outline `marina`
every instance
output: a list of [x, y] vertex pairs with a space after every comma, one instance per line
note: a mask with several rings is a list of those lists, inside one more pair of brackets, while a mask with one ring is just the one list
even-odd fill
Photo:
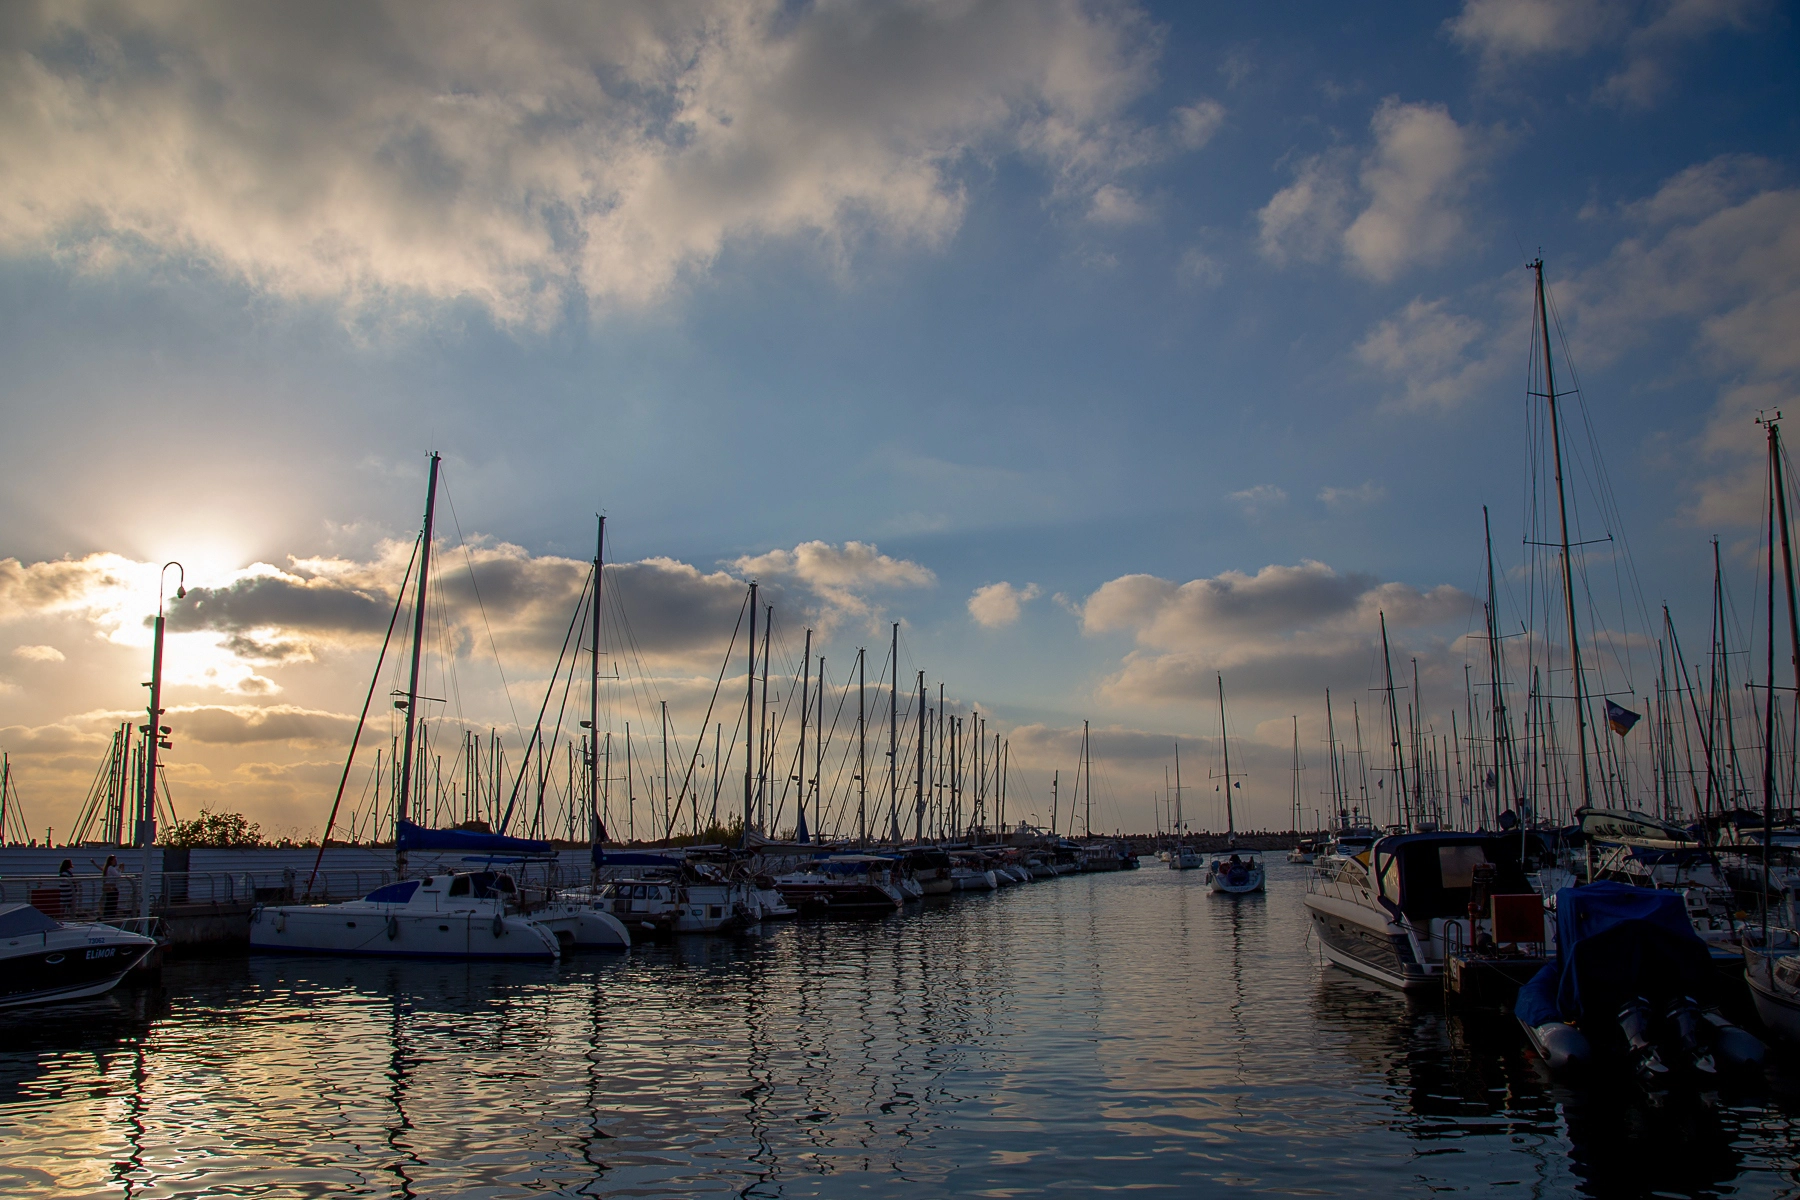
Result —
[[1629, 1085], [1556, 1083], [1535, 1064], [1515, 1023], [1370, 984], [1323, 962], [1305, 915], [1306, 869], [1272, 862], [1266, 896], [1210, 896], [1195, 873], [1103, 872], [944, 901], [880, 920], [785, 922], [751, 939], [696, 938], [542, 965], [255, 957], [175, 960], [155, 986], [125, 989], [83, 1012], [0, 1025], [0, 1186], [10, 1193], [174, 1195], [242, 1190], [359, 1195], [770, 1195], [1062, 1194], [1130, 1181], [1140, 1189], [1316, 1192], [1327, 1170], [1334, 1195], [1413, 1195], [1504, 1186], [1537, 1195], [1788, 1195], [1791, 1183], [1796, 1067], [1777, 1058], [1762, 1083], [1657, 1098]]

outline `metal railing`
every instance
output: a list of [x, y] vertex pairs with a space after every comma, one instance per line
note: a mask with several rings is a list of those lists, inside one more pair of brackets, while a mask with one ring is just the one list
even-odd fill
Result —
[[[358, 899], [397, 879], [392, 869], [326, 870], [313, 877], [309, 871], [288, 868], [261, 870], [153, 873], [147, 880], [153, 918], [206, 908], [256, 904], [329, 903]], [[99, 874], [72, 875], [23, 875], [0, 877], [0, 905], [19, 903], [30, 904], [57, 920], [96, 921], [118, 925], [127, 920], [141, 920], [144, 879], [140, 873], [107, 878]], [[586, 886], [592, 878], [588, 865], [544, 866], [533, 864], [514, 873], [521, 890]]]

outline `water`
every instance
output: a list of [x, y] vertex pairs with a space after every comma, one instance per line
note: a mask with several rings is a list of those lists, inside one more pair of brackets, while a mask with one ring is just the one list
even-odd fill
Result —
[[128, 992], [61, 1018], [10, 1016], [0, 1023], [0, 1194], [78, 1196], [853, 1196], [1163, 1194], [1406, 1195], [1496, 1189], [1515, 1195], [1795, 1195], [1800, 1072], [1779, 1064], [1756, 1091], [1654, 1101], [1641, 1092], [1564, 1090], [1539, 1077], [1507, 1022], [1450, 1016], [1323, 967], [1305, 937], [1303, 868], [1273, 865], [1266, 898], [1209, 897], [1199, 876], [1149, 866], [1135, 873], [1067, 878], [949, 902], [887, 921], [789, 924], [752, 943], [689, 943], [551, 967], [265, 959], [173, 962], [159, 991]]

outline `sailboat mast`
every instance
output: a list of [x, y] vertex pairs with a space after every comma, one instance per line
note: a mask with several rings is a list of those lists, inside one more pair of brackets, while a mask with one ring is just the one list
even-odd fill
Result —
[[898, 666], [897, 648], [899, 623], [894, 621], [892, 628], [890, 687], [890, 734], [888, 755], [891, 832], [892, 840], [896, 843], [900, 841], [898, 808], [897, 775], [897, 688]]
[[1412, 824], [1410, 814], [1405, 812], [1407, 787], [1405, 761], [1400, 736], [1399, 721], [1394, 689], [1391, 655], [1383, 612], [1379, 614], [1383, 649], [1387, 704], [1390, 714], [1391, 750], [1397, 784], [1396, 799], [1403, 811], [1399, 814], [1403, 826], [1410, 830]]
[[1222, 673], [1217, 676], [1221, 723], [1221, 745], [1224, 767], [1224, 782], [1227, 816], [1228, 845], [1235, 845], [1235, 829], [1232, 796], [1233, 780], [1229, 765], [1229, 756], [1228, 735], [1226, 729], [1225, 706], [1222, 682]]
[[866, 648], [859, 648], [858, 653], [858, 788], [858, 818], [859, 844], [867, 847], [866, 793]]
[[1083, 744], [1083, 773], [1085, 797], [1084, 802], [1084, 824], [1087, 837], [1092, 838], [1093, 834], [1091, 822], [1091, 755], [1089, 735], [1089, 722], [1084, 719]]
[[417, 704], [425, 620], [435, 506], [435, 490], [439, 472], [440, 456], [434, 451], [430, 459], [427, 500], [424, 514], [419, 574], [415, 594], [414, 626], [408, 689], [406, 699], [406, 715], [400, 787], [395, 810], [396, 867], [398, 875], [403, 878], [406, 872], [406, 853], [398, 848], [400, 823], [411, 819], [410, 805]]
[[916, 767], [915, 780], [915, 843], [922, 843], [925, 808], [924, 774], [925, 770], [926, 690], [924, 673], [921, 669], [918, 673], [917, 730], [915, 752]]
[[590, 840], [603, 843], [606, 833], [600, 814], [598, 704], [599, 662], [602, 621], [604, 529], [606, 517], [597, 514], [597, 530], [592, 602], [590, 661], [590, 700], [589, 733], [587, 744], [588, 793], [590, 816]]
[[766, 831], [767, 815], [768, 761], [771, 753], [767, 725], [768, 693], [770, 662], [770, 648], [772, 629], [772, 605], [765, 605], [762, 658], [761, 701], [758, 717], [759, 760], [757, 774], [757, 800], [756, 817], [759, 832]]
[[1589, 767], [1584, 684], [1577, 627], [1560, 435], [1560, 424], [1552, 361], [1551, 334], [1548, 327], [1547, 304], [1543, 275], [1543, 260], [1537, 259], [1531, 265], [1536, 283], [1536, 303], [1541, 333], [1546, 394], [1551, 430], [1554, 471], [1557, 494], [1564, 595], [1573, 681], [1579, 756], [1581, 767], [1583, 806], [1591, 806], [1591, 784]]
[[1179, 757], [1179, 741], [1177, 738], [1174, 749], [1175, 785], [1174, 792], [1175, 810], [1176, 844], [1178, 853], [1184, 843], [1185, 828], [1182, 805], [1182, 790]]
[[809, 689], [811, 660], [810, 649], [813, 631], [808, 627], [805, 632], [802, 663], [801, 700], [799, 728], [799, 743], [796, 761], [796, 773], [798, 777], [798, 803], [799, 811], [796, 830], [806, 830], [807, 782], [805, 776], [807, 732], [808, 721], [811, 715]]
[[1330, 756], [1331, 778], [1331, 792], [1335, 818], [1341, 818], [1344, 814], [1347, 784], [1343, 777], [1335, 734], [1335, 726], [1330, 693], [1328, 688], [1325, 694], [1327, 713], [1328, 751]]
[[1293, 829], [1297, 834], [1300, 829], [1300, 770], [1297, 713], [1292, 716], [1293, 724], [1293, 749], [1292, 770], [1293, 774], [1292, 787]]
[[742, 837], [747, 846], [751, 826], [753, 793], [754, 789], [755, 735], [756, 626], [758, 613], [758, 584], [751, 580], [748, 602], [750, 620], [747, 647], [745, 726], [746, 749]]

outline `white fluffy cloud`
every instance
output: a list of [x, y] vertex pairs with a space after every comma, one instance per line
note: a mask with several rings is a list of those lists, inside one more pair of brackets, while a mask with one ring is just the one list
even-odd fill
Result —
[[1595, 90], [1600, 97], [1633, 106], [1649, 105], [1665, 88], [1674, 51], [1682, 44], [1727, 27], [1745, 28], [1768, 6], [1763, 0], [1466, 0], [1460, 13], [1445, 24], [1452, 38], [1479, 55], [1489, 71], [1523, 61], [1550, 56], [1580, 56], [1606, 47], [1620, 50], [1619, 62]]
[[1318, 262], [1339, 253], [1357, 272], [1379, 281], [1390, 280], [1407, 267], [1438, 262], [1469, 235], [1464, 209], [1468, 188], [1481, 158], [1477, 139], [1439, 104], [1405, 104], [1391, 97], [1380, 103], [1371, 120], [1373, 144], [1357, 166], [1355, 184], [1350, 181], [1350, 158], [1341, 152], [1307, 158], [1298, 165], [1293, 183], [1277, 192], [1258, 214], [1261, 247], [1266, 257], [1279, 264], [1295, 259]]
[[967, 610], [976, 622], [986, 628], [1002, 628], [1015, 623], [1022, 614], [1023, 605], [1038, 597], [1042, 592], [1035, 583], [1030, 583], [1021, 588], [1004, 581], [978, 587], [967, 601]]
[[[1472, 598], [1449, 584], [1425, 590], [1359, 573], [1341, 573], [1321, 562], [1308, 561], [1292, 566], [1268, 565], [1252, 575], [1234, 570], [1180, 584], [1150, 575], [1127, 575], [1103, 584], [1081, 606], [1083, 628], [1088, 634], [1128, 633], [1136, 645], [1118, 672], [1103, 685], [1102, 695], [1121, 704], [1156, 704], [1206, 696], [1213, 684], [1213, 672], [1224, 671], [1237, 690], [1259, 697], [1365, 680], [1380, 618], [1384, 613], [1391, 633], [1428, 630], [1467, 619]], [[1429, 641], [1430, 653], [1441, 655], [1444, 641]]]
[[876, 545], [852, 540], [839, 546], [817, 540], [799, 544], [791, 550], [777, 549], [760, 555], [740, 557], [732, 565], [746, 576], [794, 580], [811, 591], [822, 603], [816, 618], [828, 629], [843, 617], [874, 621], [879, 611], [868, 598], [871, 591], [935, 586], [937, 576], [922, 564], [882, 554]]
[[1168, 132], [1140, 128], [1124, 112], [1153, 82], [1154, 31], [1132, 6], [1061, 0], [999, 0], [978, 4], [832, 2], [795, 9], [776, 0], [630, 0], [606, 5], [324, 4], [248, 8], [203, 0], [152, 6], [42, 3], [10, 6], [0, 59], [0, 252], [56, 255], [98, 270], [125, 259], [200, 264], [261, 292], [340, 303], [471, 298], [510, 323], [551, 320], [572, 296], [603, 304], [652, 302], [735, 239], [805, 238], [839, 258], [869, 238], [937, 246], [960, 223], [965, 163], [1011, 152], [1042, 165], [1059, 193], [1085, 201], [1122, 171], [1174, 146], [1203, 145], [1223, 116], [1209, 101], [1178, 111]]
[[1354, 487], [1343, 487], [1329, 486], [1322, 488], [1318, 494], [1318, 499], [1329, 508], [1340, 510], [1351, 510], [1369, 507], [1386, 498], [1387, 488], [1372, 479]]
[[1237, 505], [1245, 516], [1253, 520], [1261, 518], [1286, 504], [1289, 495], [1284, 489], [1274, 484], [1260, 484], [1228, 494], [1226, 499]]
[[1357, 358], [1397, 382], [1402, 390], [1387, 401], [1390, 408], [1407, 412], [1447, 410], [1458, 406], [1495, 377], [1501, 361], [1498, 355], [1487, 353], [1486, 325], [1477, 319], [1448, 310], [1445, 300], [1426, 301], [1417, 297], [1401, 311], [1377, 324], [1357, 347]]
[[66, 660], [65, 653], [53, 646], [36, 644], [16, 646], [12, 651], [13, 655], [27, 661], [38, 662], [61, 662]]

